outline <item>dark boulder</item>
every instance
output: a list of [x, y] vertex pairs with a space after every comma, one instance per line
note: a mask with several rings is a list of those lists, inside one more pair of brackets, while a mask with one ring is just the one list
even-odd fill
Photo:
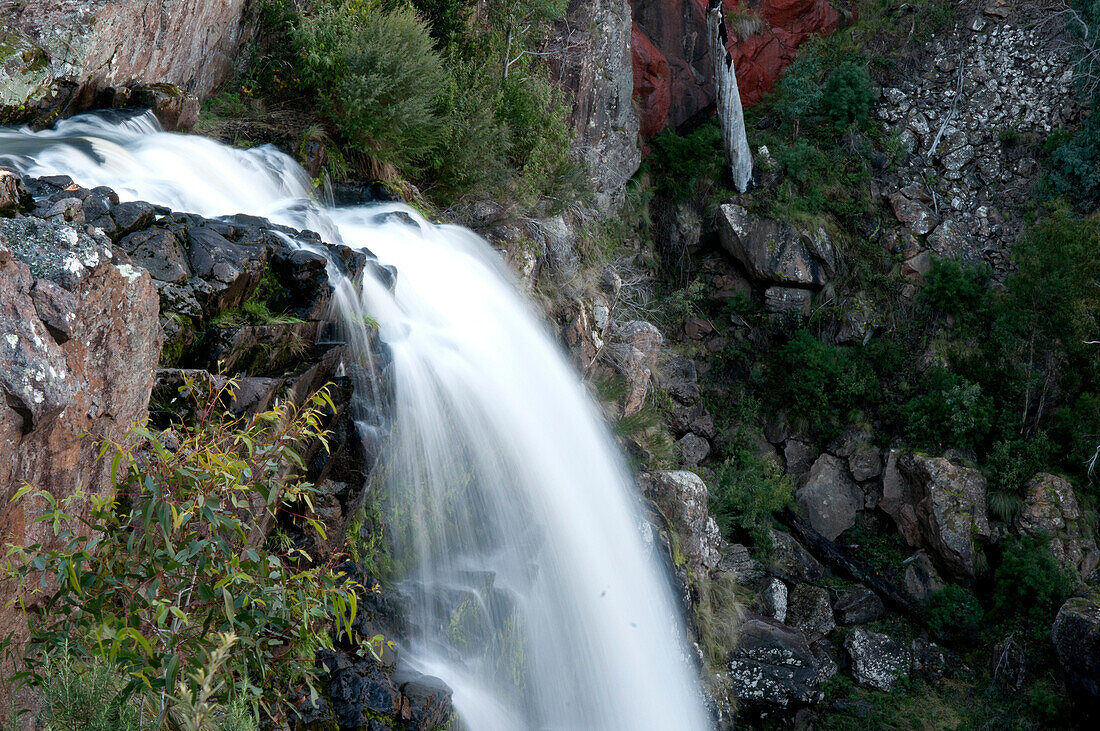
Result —
[[803, 633], [770, 619], [752, 618], [744, 622], [741, 629], [741, 641], [728, 662], [729, 673], [736, 696], [743, 704], [760, 709], [780, 708], [820, 702], [823, 698], [822, 685], [836, 670], [836, 666], [823, 663], [815, 656]]

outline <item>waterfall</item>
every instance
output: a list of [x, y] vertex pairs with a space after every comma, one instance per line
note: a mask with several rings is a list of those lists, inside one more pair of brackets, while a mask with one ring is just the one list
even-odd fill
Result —
[[354, 290], [345, 282], [338, 298], [347, 328], [368, 327], [361, 314], [370, 315], [392, 353], [393, 427], [374, 477], [389, 497], [399, 587], [410, 599], [412, 634], [403, 650], [405, 662], [450, 684], [462, 726], [475, 731], [515, 731], [520, 729], [693, 730], [709, 727], [679, 614], [645, 528], [630, 475], [585, 388], [492, 249], [484, 240], [462, 227], [431, 224], [409, 208], [392, 204], [331, 209], [311, 200], [311, 181], [292, 159], [268, 146], [244, 152], [201, 137], [162, 133], [150, 114], [134, 118], [87, 116], [61, 122], [53, 131], [0, 130], [0, 160], [32, 175], [67, 174], [82, 186], [110, 186], [125, 200], [142, 200], [209, 217], [245, 213], [320, 232], [327, 241], [369, 250], [399, 271], [395, 291], [370, 279]]

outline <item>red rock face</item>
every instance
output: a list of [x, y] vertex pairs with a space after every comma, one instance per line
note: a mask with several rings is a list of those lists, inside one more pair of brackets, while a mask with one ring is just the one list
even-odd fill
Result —
[[[711, 107], [714, 101], [708, 47], [706, 40], [705, 0], [632, 0], [635, 24], [632, 33], [635, 97], [638, 101], [643, 136], [651, 136], [668, 126], [677, 127]], [[813, 35], [826, 35], [840, 26], [840, 16], [827, 0], [723, 0], [729, 18], [734, 12], [756, 11], [764, 22], [761, 31], [739, 38], [735, 23], [731, 22], [729, 50], [734, 59], [742, 101], [747, 106], [759, 102], [775, 83], [783, 69], [792, 62], [798, 47]]]

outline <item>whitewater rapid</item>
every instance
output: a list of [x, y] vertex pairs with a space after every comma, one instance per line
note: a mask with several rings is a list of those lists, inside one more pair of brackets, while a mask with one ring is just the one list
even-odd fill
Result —
[[[367, 314], [392, 353], [393, 427], [374, 478], [387, 493], [399, 590], [411, 598], [413, 633], [403, 650], [404, 661], [449, 683], [462, 725], [474, 731], [560, 730], [702, 730], [710, 726], [679, 614], [644, 527], [632, 479], [584, 386], [493, 250], [484, 240], [462, 227], [431, 224], [406, 206], [334, 208], [315, 202], [309, 177], [291, 158], [270, 147], [241, 151], [202, 137], [163, 133], [150, 113], [133, 118], [86, 116], [64, 121], [46, 132], [0, 129], [0, 160], [34, 176], [65, 174], [84, 187], [111, 186], [123, 200], [141, 200], [208, 217], [247, 213], [291, 227], [318, 231], [326, 241], [369, 250], [399, 272], [394, 293], [375, 280], [343, 284], [338, 300], [346, 328], [367, 328]], [[404, 217], [379, 217], [381, 210], [401, 210]]]

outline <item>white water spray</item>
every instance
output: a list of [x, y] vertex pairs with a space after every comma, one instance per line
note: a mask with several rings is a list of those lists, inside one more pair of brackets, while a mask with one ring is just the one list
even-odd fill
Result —
[[[393, 356], [394, 425], [375, 478], [385, 481], [392, 509], [394, 551], [418, 631], [406, 647], [405, 660], [451, 685], [462, 724], [473, 731], [517, 731], [521, 729], [696, 731], [709, 726], [668, 583], [646, 541], [630, 477], [584, 388], [487, 243], [461, 227], [432, 225], [407, 208], [392, 205], [331, 209], [310, 202], [310, 179], [290, 158], [268, 147], [243, 152], [200, 137], [162, 133], [149, 114], [123, 121], [90, 116], [62, 122], [50, 132], [0, 130], [0, 159], [30, 175], [68, 174], [82, 186], [110, 186], [125, 200], [143, 200], [210, 217], [243, 213], [264, 216], [280, 224], [319, 231], [326, 240], [369, 250], [399, 271], [395, 294], [377, 281], [365, 281], [357, 293], [339, 297], [348, 327], [364, 327], [362, 313], [376, 320]], [[408, 214], [399, 218], [378, 216], [393, 209]]]

